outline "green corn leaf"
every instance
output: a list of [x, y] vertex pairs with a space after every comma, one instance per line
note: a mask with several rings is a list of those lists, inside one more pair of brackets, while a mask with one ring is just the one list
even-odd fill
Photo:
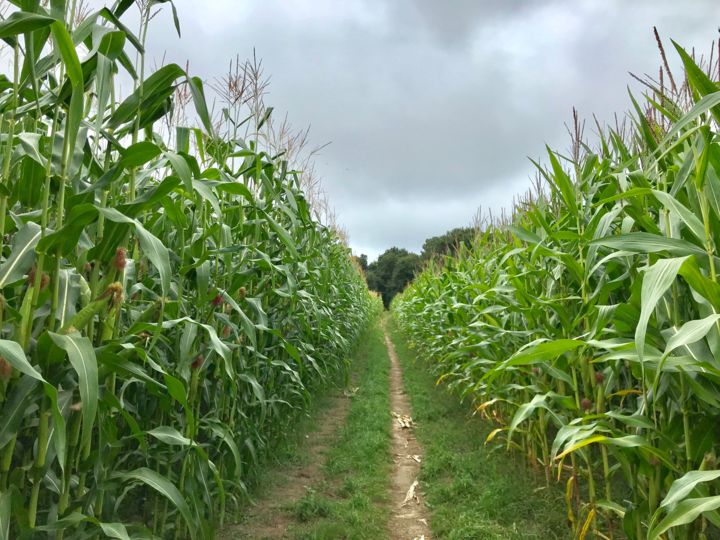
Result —
[[66, 69], [67, 74], [74, 89], [78, 88], [80, 93], [84, 92], [82, 89], [84, 82], [83, 71], [72, 39], [65, 25], [60, 21], [54, 21], [51, 26], [52, 33], [56, 46], [59, 51]]
[[177, 64], [169, 64], [162, 67], [141, 83], [140, 87], [135, 91], [124, 101], [119, 105], [108, 121], [108, 126], [115, 129], [133, 119], [143, 107], [147, 108], [152, 102], [162, 101], [172, 94], [174, 90], [173, 83], [185, 73]]
[[686, 262], [687, 257], [679, 257], [681, 258], [661, 259], [645, 270], [642, 286], [641, 299], [641, 311], [635, 336], [636, 346], [641, 359], [645, 345], [645, 335], [648, 322], [653, 312], [659, 301], [669, 288], [676, 278], [682, 265]]
[[7, 490], [0, 492], [0, 540], [11, 540], [10, 534], [11, 516], [11, 491]]
[[107, 523], [97, 522], [98, 526], [102, 529], [103, 532], [108, 538], [112, 538], [120, 540], [131, 540], [131, 539], [124, 524], [120, 523]]
[[267, 213], [265, 213], [265, 218], [272, 229], [278, 236], [282, 242], [287, 248], [294, 257], [297, 257], [298, 255], [297, 249], [295, 244], [287, 230], [283, 227], [272, 217]]
[[216, 185], [216, 190], [223, 192], [244, 197], [247, 201], [254, 205], [255, 200], [249, 189], [244, 184], [237, 182], [223, 182]]
[[[689, 321], [682, 325], [667, 341], [666, 347], [662, 357], [658, 365], [653, 385], [653, 394], [657, 395], [658, 388], [660, 381], [661, 375], [668, 360], [668, 356], [675, 350], [680, 347], [688, 347], [705, 337], [713, 327], [717, 328], [720, 315], [714, 314], [700, 320]], [[689, 371], [691, 367], [686, 365], [684, 369]]]
[[192, 180], [191, 184], [193, 188], [200, 196], [210, 204], [214, 211], [217, 216], [223, 215], [218, 200], [213, 192], [210, 186], [205, 183], [201, 181], [196, 180]]
[[530, 346], [519, 351], [506, 360], [497, 364], [498, 365], [489, 370], [483, 375], [482, 379], [492, 380], [509, 367], [531, 365], [552, 360], [563, 354], [576, 349], [584, 345], [582, 340], [562, 339], [549, 342], [538, 343]]
[[186, 501], [173, 483], [153, 470], [142, 467], [127, 473], [119, 473], [116, 476], [125, 480], [144, 483], [164, 497], [168, 499], [181, 514], [187, 525], [191, 538], [195, 539], [198, 526]]
[[172, 445], [189, 446], [193, 444], [192, 440], [184, 436], [174, 428], [167, 426], [161, 426], [148, 431], [147, 434], [167, 444]]
[[103, 36], [99, 45], [98, 46], [98, 53], [104, 57], [108, 58], [110, 60], [117, 60], [123, 52], [127, 36], [125, 32], [121, 31], [113, 31], [107, 33]]
[[113, 372], [123, 377], [133, 377], [144, 382], [147, 386], [156, 388], [161, 391], [166, 390], [165, 385], [161, 382], [152, 378], [142, 366], [127, 359], [106, 349], [99, 349], [96, 354], [99, 366], [108, 368]]
[[682, 325], [675, 334], [671, 336], [667, 343], [664, 355], [668, 355], [676, 349], [680, 347], [687, 346], [696, 342], [704, 338], [713, 327], [715, 327], [720, 319], [720, 315], [714, 314], [702, 319], [689, 321]]
[[16, 369], [25, 375], [43, 383], [44, 389], [51, 402], [54, 427], [54, 446], [62, 468], [64, 469], [66, 450], [66, 425], [58, 404], [58, 393], [56, 388], [45, 380], [39, 371], [36, 370], [29, 362], [21, 346], [16, 342], [8, 340], [0, 340], [0, 355]]
[[675, 280], [680, 269], [687, 259], [687, 257], [668, 259], [661, 259], [645, 271], [642, 283], [641, 302], [641, 311], [635, 333], [635, 342], [643, 374], [643, 386], [645, 383], [643, 356], [645, 348], [645, 339], [649, 320], [660, 300]]
[[38, 381], [33, 377], [24, 375], [15, 383], [8, 399], [3, 406], [0, 425], [0, 448], [4, 448], [11, 439], [17, 434], [28, 407], [37, 397], [34, 393], [38, 386]]
[[720, 477], [720, 471], [715, 470], [709, 471], [691, 471], [685, 474], [680, 478], [674, 481], [667, 494], [660, 504], [660, 508], [672, 508], [692, 493], [694, 489], [698, 484], [713, 481]]
[[206, 133], [212, 136], [214, 135], [214, 131], [203, 89], [202, 79], [195, 77], [188, 77], [187, 80], [193, 98], [195, 109], [206, 131]]
[[41, 382], [45, 382], [45, 380], [41, 374], [29, 363], [22, 348], [19, 343], [13, 341], [0, 339], [0, 357], [2, 357], [12, 365], [16, 369], [22, 373], [31, 377]]
[[677, 122], [673, 126], [663, 140], [661, 146], [665, 149], [663, 155], [670, 153], [682, 140], [678, 140], [678, 136], [681, 131], [698, 120], [700, 116], [711, 110], [715, 111], [720, 104], [720, 91], [714, 93], [706, 95], [701, 99]]
[[39, 14], [22, 11], [15, 11], [9, 15], [6, 19], [0, 21], [0, 39], [7, 39], [25, 33], [31, 32], [51, 25], [57, 21], [54, 18]]
[[130, 146], [122, 152], [122, 156], [118, 164], [120, 166], [129, 169], [139, 167], [145, 164], [160, 155], [161, 149], [154, 143], [147, 141], [141, 141]]
[[653, 234], [641, 232], [634, 232], [615, 236], [611, 236], [592, 241], [591, 244], [595, 244], [618, 250], [622, 250], [634, 253], [651, 253], [666, 252], [675, 256], [696, 255], [706, 257], [707, 253], [702, 248], [684, 240], [660, 236]]
[[[124, 33], [127, 38], [139, 53], [145, 53], [144, 49], [139, 39], [132, 33], [130, 29], [121, 22], [119, 18], [120, 16], [117, 11], [114, 13], [107, 8], [102, 8], [98, 13], [98, 15], [104, 18]], [[130, 0], [128, 5], [132, 5], [135, 0]]]
[[78, 334], [64, 335], [49, 332], [49, 336], [56, 345], [67, 353], [68, 358], [78, 376], [79, 391], [82, 402], [82, 437], [83, 445], [90, 445], [93, 433], [93, 427], [97, 413], [99, 392], [98, 370], [95, 352], [89, 339]]
[[701, 515], [716, 510], [720, 507], [720, 496], [707, 497], [686, 499], [678, 504], [658, 523], [648, 532], [648, 540], [655, 540], [671, 528], [691, 523]]
[[180, 403], [185, 409], [189, 411], [189, 406], [187, 398], [187, 391], [183, 382], [169, 374], [164, 374], [164, 378], [166, 386], [171, 397]]
[[163, 294], [167, 296], [170, 286], [171, 272], [169, 252], [167, 248], [158, 238], [146, 230], [140, 222], [121, 213], [117, 210], [113, 208], [98, 208], [98, 211], [105, 216], [108, 220], [118, 223], [126, 223], [134, 226], [143, 251], [150, 261], [157, 269], [161, 279], [160, 281]]
[[526, 420], [538, 409], [543, 409], [549, 413], [554, 418], [558, 420], [557, 415], [553, 409], [548, 403], [549, 399], [556, 397], [554, 393], [548, 392], [549, 393], [535, 395], [531, 401], [520, 405], [517, 410], [511, 422], [509, 432], [511, 436], [514, 431], [520, 424]]
[[36, 530], [44, 532], [58, 531], [75, 527], [82, 523], [91, 523], [99, 527], [108, 538], [113, 538], [121, 540], [129, 540], [131, 539], [124, 524], [120, 523], [104, 523], [91, 516], [88, 516], [78, 512], [74, 512], [66, 516], [47, 525], [36, 527]]
[[705, 232], [703, 223], [697, 218], [695, 214], [683, 205], [670, 194], [657, 190], [653, 190], [653, 194], [659, 201], [682, 221], [688, 228], [693, 235], [701, 242], [705, 242]]
[[13, 247], [8, 258], [0, 266], [0, 289], [23, 278], [30, 269], [35, 259], [35, 249], [41, 237], [42, 232], [40, 226], [33, 222], [29, 222], [22, 227], [16, 234], [14, 240]]
[[698, 265], [697, 257], [690, 257], [682, 266], [679, 273], [692, 288], [699, 294], [709, 301], [716, 310], [720, 311], [720, 285], [716, 282], [703, 275]]
[[73, 269], [61, 269], [59, 272], [59, 281], [58, 304], [56, 309], [55, 316], [61, 329], [76, 315], [76, 307], [79, 300], [81, 290], [81, 286], [80, 282], [83, 278]]
[[[687, 74], [688, 80], [693, 89], [702, 97], [716, 93], [720, 91], [720, 87], [708, 77], [704, 71], [696, 64], [692, 58], [683, 48], [673, 41], [676, 50], [681, 58]], [[716, 122], [720, 122], [720, 107], [713, 107], [711, 111]]]
[[80, 238], [87, 226], [97, 220], [98, 212], [94, 205], [90, 204], [78, 204], [72, 208], [68, 214], [67, 223], [60, 229], [55, 232], [45, 235], [37, 244], [37, 251], [41, 253], [49, 253], [54, 251], [61, 256], [66, 256], [76, 249]]
[[165, 151], [164, 155], [177, 175], [182, 181], [187, 191], [192, 193], [193, 187], [192, 172], [184, 157], [174, 152], [169, 151]]
[[47, 163], [46, 159], [40, 152], [40, 147], [42, 135], [38, 134], [24, 132], [17, 135], [17, 141], [21, 144], [16, 149], [18, 156], [26, 156], [33, 160], [41, 166], [45, 167]]
[[233, 436], [233, 434], [226, 426], [219, 422], [215, 421], [208, 421], [204, 420], [203, 423], [206, 423], [215, 436], [223, 441], [229, 448], [233, 456], [235, 467], [235, 473], [238, 477], [241, 475], [243, 470], [241, 454]]
[[134, 4], [134, 0], [119, 0], [117, 3], [113, 13], [115, 17], [120, 17]]
[[253, 393], [258, 403], [260, 404], [262, 413], [261, 418], [265, 417], [267, 410], [267, 401], [265, 396], [265, 392], [263, 388], [254, 376], [245, 373], [241, 373], [237, 375], [237, 379], [244, 381], [250, 385], [253, 391]]
[[573, 214], [577, 214], [577, 203], [576, 199], [575, 188], [571, 179], [563, 169], [554, 152], [548, 147], [547, 151], [551, 164], [553, 173], [550, 180], [555, 187], [557, 187], [569, 209]]

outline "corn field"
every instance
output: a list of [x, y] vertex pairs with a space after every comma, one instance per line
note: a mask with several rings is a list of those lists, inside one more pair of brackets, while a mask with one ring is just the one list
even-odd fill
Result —
[[720, 227], [720, 95], [717, 58], [702, 62], [675, 45], [685, 70], [682, 77], [672, 75], [661, 44], [664, 65], [657, 80], [647, 80], [643, 101], [632, 100], [631, 124], [598, 129], [598, 148], [583, 141], [581, 123], [575, 123], [573, 144], [568, 156], [548, 150], [548, 166], [537, 165], [542, 184], [531, 196], [522, 200], [505, 223], [488, 224], [480, 231], [474, 247], [430, 266], [394, 301], [393, 312], [414, 346], [429, 357], [439, 379], [494, 425], [485, 442], [522, 453], [548, 483], [563, 482], [568, 518], [576, 538], [687, 539], [720, 538], [720, 286], [718, 282]]
[[[10, 73], [0, 75], [0, 492], [0, 538], [210, 538], [227, 515], [235, 515], [246, 500], [246, 481], [310, 403], [312, 392], [346, 370], [346, 357], [373, 306], [362, 277], [335, 232], [320, 223], [302, 190], [300, 172], [282, 155], [270, 155], [258, 135], [272, 110], [241, 117], [242, 103], [228, 103], [218, 120], [211, 115], [202, 81], [173, 63], [146, 74], [144, 46], [154, 8], [176, 9], [166, 1], [141, 2], [141, 26], [137, 36], [121, 20], [134, 3], [126, 0], [79, 17], [78, 2], [17, 0], [0, 22], [3, 53]], [[169, 122], [183, 96], [193, 108], [187, 126]], [[121, 79], [132, 82], [123, 100]]]

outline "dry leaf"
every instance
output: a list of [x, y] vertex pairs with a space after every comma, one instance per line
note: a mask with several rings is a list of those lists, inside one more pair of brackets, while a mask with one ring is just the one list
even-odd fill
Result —
[[412, 484], [408, 490], [404, 499], [400, 507], [404, 506], [415, 498], [415, 490], [418, 484], [418, 480], [416, 479]]
[[403, 429], [407, 429], [413, 427], [413, 421], [411, 417], [407, 415], [402, 414], [402, 415], [396, 412], [391, 413], [396, 419], [399, 425]]
[[343, 393], [344, 396], [350, 398], [350, 397], [354, 397], [358, 392], [359, 391], [359, 387], [353, 387], [355, 388], [346, 389]]

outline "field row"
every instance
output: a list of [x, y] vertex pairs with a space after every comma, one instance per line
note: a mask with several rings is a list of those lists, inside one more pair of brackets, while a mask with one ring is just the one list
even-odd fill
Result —
[[[121, 20], [134, 2], [118, 1], [115, 8], [83, 13], [75, 12], [77, 3], [28, 1], [0, 22], [0, 36], [13, 60], [13, 77], [0, 76], [0, 535], [2, 540], [55, 534], [55, 538], [131, 537], [210, 538], [229, 512], [237, 512], [246, 500], [246, 484], [261, 461], [328, 379], [347, 370], [347, 355], [365, 324], [372, 303], [362, 276], [334, 231], [322, 225], [304, 193], [303, 176], [274, 145], [267, 137], [271, 109], [263, 109], [260, 96], [223, 95], [220, 115], [211, 117], [202, 82], [171, 63], [146, 76], [145, 43], [156, 2], [140, 3], [141, 29], [135, 36]], [[122, 79], [132, 79], [133, 89], [120, 101]], [[227, 90], [241, 91], [230, 79]]]
[[577, 123], [570, 157], [549, 150], [547, 167], [537, 166], [543, 186], [519, 203], [510, 222], [491, 224], [478, 236], [475, 246], [426, 269], [392, 305], [399, 322], [415, 346], [432, 358], [436, 377], [496, 426], [486, 440], [523, 453], [544, 472], [547, 482], [565, 482], [567, 515], [578, 537], [607, 537], [692, 539], [717, 537], [720, 532], [720, 472], [718, 465], [720, 405], [720, 287], [718, 280], [720, 225], [720, 97], [717, 66], [700, 67], [682, 48], [676, 47], [685, 68], [684, 77], [673, 76], [665, 65], [666, 84], [650, 82], [642, 104], [632, 99], [635, 112], [630, 125], [600, 130], [598, 148], [592, 148], [581, 138], [582, 127]]

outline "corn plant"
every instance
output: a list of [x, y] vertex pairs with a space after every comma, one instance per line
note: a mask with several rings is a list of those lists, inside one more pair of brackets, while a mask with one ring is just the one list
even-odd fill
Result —
[[570, 157], [548, 150], [548, 166], [536, 165], [545, 187], [518, 207], [509, 223], [490, 225], [479, 234], [474, 247], [426, 269], [394, 303], [393, 310], [412, 342], [432, 357], [439, 380], [474, 404], [476, 411], [494, 424], [486, 443], [503, 441], [506, 447], [523, 453], [548, 482], [565, 482], [568, 518], [576, 537], [675, 539], [715, 538], [720, 534], [720, 487], [717, 457], [720, 446], [720, 302], [717, 244], [720, 235], [720, 91], [717, 66], [710, 62], [703, 68], [678, 45], [674, 46], [684, 65], [684, 77], [678, 83], [665, 62], [658, 82], [648, 81], [644, 103], [632, 99], [634, 113], [631, 126], [600, 129], [597, 150], [582, 140], [579, 122]]
[[[140, 32], [136, 35], [121, 21], [134, 2], [123, 0], [97, 11], [79, 13], [82, 2], [15, 0], [0, 29], [11, 72], [0, 77], [0, 539], [41, 537], [70, 538], [113, 537], [211, 538], [227, 515], [237, 516], [246, 501], [246, 482], [322, 386], [346, 369], [346, 358], [373, 305], [361, 276], [336, 234], [316, 220], [301, 187], [302, 174], [280, 155], [269, 155], [256, 137], [272, 110], [259, 110], [238, 121], [240, 103], [223, 110], [225, 122], [211, 118], [202, 81], [173, 63], [146, 74], [145, 45], [153, 10], [171, 1], [140, 2]], [[182, 95], [188, 96], [197, 124], [175, 125], [168, 121]], [[121, 78], [135, 81], [124, 99], [119, 99]]]

